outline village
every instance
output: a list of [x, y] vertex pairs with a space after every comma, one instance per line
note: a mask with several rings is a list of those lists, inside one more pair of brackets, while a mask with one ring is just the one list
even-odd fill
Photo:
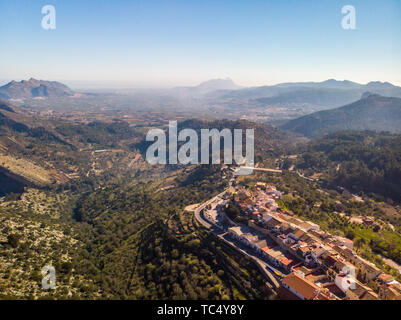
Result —
[[[207, 221], [206, 225], [212, 226], [224, 233], [225, 237], [233, 241], [238, 248], [245, 248], [257, 257], [256, 261], [263, 260], [269, 273], [275, 276], [278, 284], [277, 293], [281, 299], [300, 300], [401, 300], [401, 284], [370, 262], [356, 254], [353, 241], [344, 237], [334, 236], [325, 231], [321, 230], [319, 226], [309, 221], [304, 221], [288, 210], [281, 210], [277, 202], [281, 197], [281, 193], [273, 186], [259, 182], [252, 188], [248, 188], [230, 185], [229, 189], [217, 197], [215, 202], [207, 204], [200, 212], [200, 216]], [[232, 211], [233, 207], [239, 208], [239, 216], [233, 218]]]

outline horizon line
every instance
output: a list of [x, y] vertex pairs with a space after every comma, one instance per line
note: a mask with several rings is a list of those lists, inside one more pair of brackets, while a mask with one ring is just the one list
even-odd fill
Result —
[[394, 86], [401, 87], [401, 82], [393, 82], [386, 80], [372, 80], [365, 82], [360, 82], [347, 79], [325, 78], [325, 80], [304, 80], [284, 81], [272, 83], [267, 82], [262, 84], [248, 85], [241, 85], [230, 77], [214, 77], [201, 81], [183, 84], [178, 84], [174, 85], [170, 84], [156, 84], [153, 82], [147, 81], [123, 80], [117, 80], [113, 79], [109, 80], [72, 80], [56, 78], [57, 79], [40, 79], [40, 77], [30, 76], [28, 77], [0, 78], [0, 86], [3, 86], [13, 81], [17, 82], [28, 81], [32, 79], [42, 81], [51, 81], [60, 82], [64, 84], [71, 83], [67, 86], [79, 89], [85, 89], [84, 84], [88, 85], [94, 89], [112, 89], [116, 90], [119, 89], [123, 90], [136, 89], [169, 89], [185, 87], [195, 87], [206, 82], [214, 80], [231, 80], [234, 84], [239, 86], [240, 88], [232, 90], [255, 88], [269, 86], [275, 86], [284, 84], [305, 83], [322, 83], [328, 81], [345, 82], [349, 82], [361, 85], [366, 85], [373, 82], [386, 83], [390, 84]]

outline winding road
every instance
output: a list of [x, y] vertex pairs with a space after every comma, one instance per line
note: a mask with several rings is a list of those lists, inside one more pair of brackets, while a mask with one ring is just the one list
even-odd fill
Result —
[[241, 247], [234, 241], [228, 238], [226, 232], [222, 233], [222, 231], [215, 225], [206, 220], [203, 216], [202, 211], [210, 204], [214, 202], [219, 201], [222, 196], [228, 191], [226, 190], [221, 193], [213, 198], [207, 201], [194, 210], [194, 215], [196, 219], [199, 223], [210, 231], [230, 246], [238, 251], [242, 254], [245, 255], [254, 261], [262, 273], [267, 277], [270, 284], [277, 290], [280, 285], [273, 273], [280, 274], [276, 269], [265, 262], [255, 255], [250, 253], [246, 248]]

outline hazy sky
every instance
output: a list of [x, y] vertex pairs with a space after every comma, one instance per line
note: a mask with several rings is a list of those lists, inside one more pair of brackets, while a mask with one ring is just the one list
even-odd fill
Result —
[[[0, 78], [11, 79], [35, 78], [66, 81], [76, 80], [142, 86], [159, 86], [190, 85], [212, 78], [231, 78], [240, 85], [258, 85], [294, 81], [321, 81], [329, 78], [346, 79], [364, 83], [372, 80], [389, 81], [401, 86], [401, 0], [393, 0], [183, 0], [178, 1], [136, 0], [95, 0], [0, 0]], [[45, 30], [41, 28], [42, 7], [48, 3], [56, 7], [56, 30]], [[353, 5], [356, 10], [356, 30], [344, 30], [341, 26], [342, 15], [341, 10], [344, 5]]]

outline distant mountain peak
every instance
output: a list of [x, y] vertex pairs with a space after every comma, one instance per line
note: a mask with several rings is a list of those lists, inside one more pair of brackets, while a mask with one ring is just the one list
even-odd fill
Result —
[[227, 77], [228, 78], [223, 79], [221, 78], [211, 79], [207, 81], [203, 82], [196, 87], [200, 88], [204, 88], [216, 90], [225, 90], [223, 89], [232, 90], [241, 88], [239, 85], [235, 84], [233, 80], [232, 79]]
[[324, 83], [338, 83], [338, 82], [342, 83], [346, 82], [349, 83], [352, 81], [346, 80], [338, 80], [331, 78], [333, 79], [328, 79], [328, 80], [321, 82]]
[[366, 87], [378, 90], [379, 89], [391, 89], [395, 88], [395, 86], [389, 82], [374, 81], [370, 81], [366, 86]]
[[215, 92], [227, 90], [227, 91], [241, 89], [242, 87], [234, 83], [233, 79], [227, 78], [224, 79], [218, 78], [217, 79], [213, 79], [203, 82], [196, 86], [192, 87], [180, 87], [174, 88], [175, 92], [179, 94], [181, 97], [186, 96], [203, 96]]
[[381, 97], [381, 95], [375, 93], [369, 92], [371, 91], [367, 91], [363, 93], [361, 97], [361, 99], [364, 99], [376, 97]]
[[7, 99], [26, 99], [38, 97], [52, 97], [71, 96], [75, 93], [67, 86], [59, 82], [54, 81], [50, 81], [38, 80], [32, 77], [28, 80], [23, 80], [19, 82], [13, 80], [4, 86], [0, 87], [0, 98]]
[[371, 84], [382, 84], [394, 86], [389, 82], [387, 81], [381, 82], [383, 81], [372, 81], [368, 83], [368, 85]]
[[37, 79], [36, 79], [32, 77], [26, 82], [36, 83], [40, 83], [42, 81]]

